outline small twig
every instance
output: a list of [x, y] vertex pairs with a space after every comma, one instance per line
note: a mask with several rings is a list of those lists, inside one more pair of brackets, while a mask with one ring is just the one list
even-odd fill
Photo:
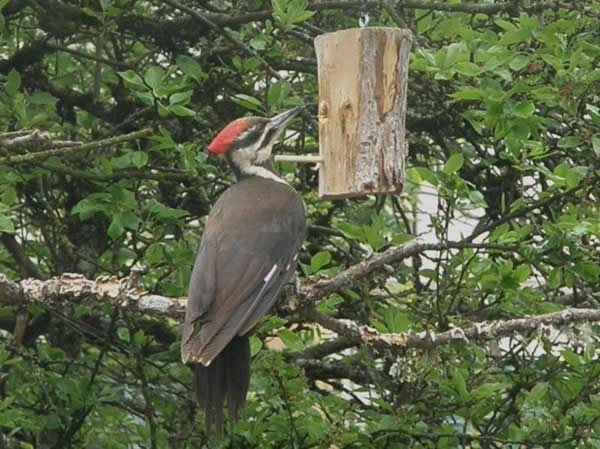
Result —
[[356, 282], [366, 277], [371, 273], [387, 264], [396, 263], [400, 261], [424, 252], [434, 250], [441, 251], [451, 249], [457, 249], [476, 248], [503, 251], [508, 251], [513, 249], [505, 245], [485, 244], [481, 244], [465, 241], [438, 243], [426, 243], [418, 239], [416, 239], [402, 245], [393, 246], [382, 252], [375, 254], [359, 263], [350, 267], [341, 273], [332, 278], [319, 281], [311, 287], [309, 292], [306, 292], [301, 295], [300, 307], [310, 306], [318, 300], [344, 288], [351, 286]]
[[134, 65], [119, 61], [107, 59], [88, 53], [80, 51], [67, 47], [51, 43], [47, 43], [48, 47], [52, 49], [69, 53], [83, 58], [92, 60], [122, 69], [133, 69], [136, 67]]

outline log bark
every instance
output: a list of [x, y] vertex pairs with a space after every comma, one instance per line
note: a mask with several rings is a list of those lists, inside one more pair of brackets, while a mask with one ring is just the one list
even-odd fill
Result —
[[319, 196], [326, 199], [350, 197], [373, 193], [396, 192], [402, 189], [404, 177], [404, 162], [408, 148], [405, 129], [408, 59], [412, 38], [410, 31], [394, 28], [367, 28], [345, 30], [316, 37], [315, 44], [318, 64], [319, 86], [319, 148], [323, 162], [320, 167]]

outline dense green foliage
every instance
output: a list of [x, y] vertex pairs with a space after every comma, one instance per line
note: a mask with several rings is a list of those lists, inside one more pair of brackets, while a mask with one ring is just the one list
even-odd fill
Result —
[[[317, 172], [311, 167], [280, 163], [278, 169], [304, 196], [311, 226], [299, 276], [314, 279], [333, 275], [379, 251], [411, 240], [416, 232], [431, 231], [441, 248], [388, 267], [351, 288], [339, 291], [317, 303], [318, 313], [371, 326], [381, 332], [442, 332], [454, 327], [468, 328], [483, 321], [539, 315], [567, 307], [596, 306], [600, 272], [599, 160], [600, 156], [600, 1], [457, 0], [435, 5], [424, 2], [366, 2], [372, 25], [409, 27], [415, 35], [409, 79], [407, 184], [404, 193], [330, 202], [316, 198]], [[0, 272], [14, 279], [78, 272], [92, 279], [104, 273], [125, 277], [136, 263], [144, 268], [142, 283], [148, 291], [171, 297], [184, 296], [204, 216], [232, 178], [223, 161], [207, 156], [205, 146], [225, 123], [244, 114], [270, 115], [317, 98], [313, 38], [322, 33], [356, 26], [362, 2], [136, 0], [0, 0], [0, 132], [37, 128], [58, 140], [90, 142], [149, 128], [147, 136], [83, 150], [62, 151], [19, 163], [17, 156], [49, 149], [41, 143], [13, 147], [0, 140]], [[281, 312], [263, 322], [253, 339], [253, 375], [248, 404], [223, 446], [233, 448], [600, 448], [600, 372], [597, 324], [531, 330], [502, 340], [454, 343], [429, 350], [380, 350], [340, 340], [317, 353], [306, 350], [330, 334], [304, 316]], [[72, 305], [64, 300], [60, 309], [28, 305], [26, 330], [21, 346], [12, 339], [19, 308], [6, 306], [0, 313], [0, 448], [190, 448], [218, 446], [205, 432], [191, 395], [191, 371], [180, 363], [177, 321], [167, 317], [145, 316], [98, 303]], [[307, 113], [293, 124], [294, 135], [278, 147], [288, 153], [317, 152], [317, 118]], [[434, 213], [415, 227], [419, 188], [427, 183], [438, 191]], [[476, 228], [462, 227], [464, 249], [443, 249], [464, 216], [476, 217]], [[278, 353], [265, 346], [277, 336], [287, 349]]]

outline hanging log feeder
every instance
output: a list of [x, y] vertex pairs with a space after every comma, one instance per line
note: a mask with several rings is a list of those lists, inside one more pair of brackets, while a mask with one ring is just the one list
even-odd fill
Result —
[[334, 199], [359, 196], [367, 194], [397, 192], [402, 190], [404, 178], [404, 163], [408, 148], [405, 125], [408, 66], [412, 37], [411, 31], [395, 28], [362, 28], [339, 31], [318, 36], [315, 41], [318, 69], [319, 93], [319, 156], [278, 156], [277, 161], [319, 162], [319, 196], [324, 199]]

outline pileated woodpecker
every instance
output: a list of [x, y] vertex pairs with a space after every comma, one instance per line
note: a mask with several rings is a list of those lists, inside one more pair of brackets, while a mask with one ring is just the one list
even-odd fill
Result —
[[208, 146], [210, 152], [224, 155], [238, 180], [221, 195], [208, 216], [191, 277], [181, 347], [183, 363], [195, 363], [195, 387], [198, 404], [204, 409], [208, 431], [215, 424], [217, 435], [223, 435], [223, 405], [226, 397], [232, 422], [236, 421], [238, 409], [244, 405], [250, 378], [250, 348], [248, 335], [260, 319], [274, 304], [282, 286], [289, 281], [297, 266], [298, 253], [306, 235], [304, 203], [298, 193], [271, 170], [269, 161], [273, 145], [286, 126], [301, 108], [295, 108], [271, 118], [253, 117], [237, 119], [225, 127]]

